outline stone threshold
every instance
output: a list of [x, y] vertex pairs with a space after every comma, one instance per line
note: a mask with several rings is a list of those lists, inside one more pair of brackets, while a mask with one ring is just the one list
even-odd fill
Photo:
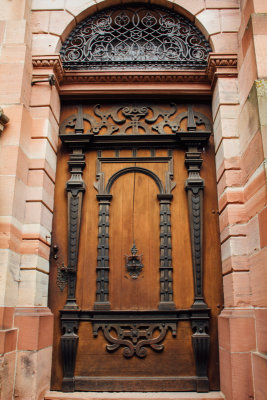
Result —
[[225, 399], [224, 395], [220, 392], [199, 393], [193, 392], [80, 392], [66, 393], [54, 391], [51, 391], [46, 393], [44, 400], [114, 400], [137, 400], [141, 399], [150, 400], [221, 400]]

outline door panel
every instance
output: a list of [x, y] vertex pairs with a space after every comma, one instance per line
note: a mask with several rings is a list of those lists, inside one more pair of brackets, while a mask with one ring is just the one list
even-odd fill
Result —
[[[194, 308], [194, 280], [190, 234], [191, 223], [187, 192], [184, 187], [190, 172], [185, 164], [185, 146], [174, 139], [175, 125], [181, 115], [178, 135], [182, 132], [189, 132], [189, 119], [195, 118], [196, 132], [204, 132], [208, 124], [196, 114], [210, 118], [209, 105], [193, 105], [194, 114], [192, 118], [192, 106], [180, 104], [175, 111], [167, 104], [157, 104], [154, 109], [173, 110], [169, 114], [170, 125], [161, 111], [156, 120], [157, 127], [148, 132], [152, 122], [139, 122], [146, 118], [152, 121], [155, 116], [151, 106], [145, 117], [135, 113], [130, 122], [123, 115], [122, 108], [112, 104], [112, 112], [109, 116], [111, 103], [104, 104], [99, 115], [99, 107], [89, 103], [82, 106], [63, 105], [61, 131], [70, 138], [74, 128], [80, 139], [89, 138], [79, 151], [74, 134], [71, 143], [63, 137], [64, 144], [59, 145], [56, 183], [49, 297], [49, 304], [55, 316], [52, 386], [54, 390], [61, 390], [63, 375], [67, 383], [63, 390], [99, 390], [156, 391], [190, 390], [207, 391], [207, 381], [211, 390], [219, 389], [217, 326], [217, 318], [222, 302], [218, 224], [213, 137], [209, 138], [209, 144], [201, 154], [203, 161], [200, 175], [205, 182], [203, 206], [203, 240], [195, 244], [201, 243], [203, 251], [203, 287], [205, 303]], [[77, 222], [79, 211], [69, 221], [67, 192], [72, 178], [76, 186], [81, 176], [86, 187], [83, 195], [77, 264], [75, 271], [69, 267], [68, 250], [68, 226]], [[76, 276], [76, 301], [78, 308], [66, 307], [71, 274]], [[198, 352], [204, 342], [207, 347], [202, 351], [209, 360], [208, 379], [201, 369]], [[141, 270], [127, 269], [127, 256], [142, 266]], [[101, 137], [91, 144], [93, 120]], [[197, 147], [187, 146], [189, 157], [198, 157]], [[194, 327], [199, 318], [206, 328]], [[170, 301], [161, 303], [165, 290]], [[160, 131], [166, 140], [154, 139]], [[130, 252], [135, 243], [137, 250], [137, 256]], [[62, 339], [68, 348], [61, 353]], [[108, 301], [101, 302], [101, 289]], [[68, 170], [68, 160], [71, 171], [71, 180]], [[199, 232], [195, 223], [194, 234]], [[132, 135], [132, 144], [127, 135]], [[145, 138], [140, 143], [139, 136]], [[73, 198], [78, 198], [72, 191]]]

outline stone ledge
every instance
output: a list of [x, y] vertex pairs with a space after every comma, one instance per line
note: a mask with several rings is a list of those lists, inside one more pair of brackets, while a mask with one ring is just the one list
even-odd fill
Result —
[[132, 400], [140, 399], [149, 400], [212, 400], [221, 400], [225, 399], [224, 395], [220, 392], [199, 393], [191, 392], [152, 392], [148, 393], [140, 392], [118, 392], [114, 393], [102, 392], [80, 392], [66, 393], [51, 391], [46, 393], [44, 400], [113, 400], [111, 399], [120, 400], [125, 400], [123, 399]]

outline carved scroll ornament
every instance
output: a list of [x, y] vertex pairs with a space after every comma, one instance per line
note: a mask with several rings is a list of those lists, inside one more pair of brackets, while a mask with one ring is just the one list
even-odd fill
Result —
[[138, 69], [196, 69], [206, 67], [208, 55], [211, 50], [208, 42], [198, 29], [186, 18], [165, 8], [147, 4], [142, 6], [131, 5], [114, 7], [97, 13], [78, 24], [62, 46], [61, 53], [64, 69], [87, 69], [92, 70], [115, 69], [120, 70], [133, 68]]
[[140, 358], [143, 358], [147, 356], [147, 347], [149, 347], [156, 351], [162, 351], [164, 348], [163, 342], [169, 329], [172, 331], [172, 335], [176, 336], [176, 323], [142, 323], [122, 323], [114, 324], [116, 323], [102, 324], [93, 324], [93, 331], [95, 338], [98, 334], [98, 330], [102, 329], [105, 338], [110, 344], [105, 345], [108, 351], [115, 351], [121, 347], [123, 347], [123, 356], [126, 358], [130, 358], [135, 355]]

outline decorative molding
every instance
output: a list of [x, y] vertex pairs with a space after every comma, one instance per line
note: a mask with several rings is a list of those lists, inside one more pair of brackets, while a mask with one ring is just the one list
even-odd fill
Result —
[[237, 67], [238, 63], [238, 59], [237, 54], [217, 53], [210, 53], [208, 60], [208, 66], [206, 71], [208, 77], [213, 87], [218, 77], [237, 77], [238, 73]]
[[[70, 147], [95, 148], [99, 150], [103, 148], [133, 147], [134, 143], [139, 147], [147, 147], [148, 141], [151, 148], [171, 148], [186, 147], [194, 142], [198, 146], [204, 146], [208, 141], [211, 129], [211, 123], [205, 115], [194, 110], [192, 106], [188, 105], [187, 111], [179, 112], [179, 105], [172, 103], [168, 104], [168, 108], [164, 109], [158, 104], [153, 104], [143, 103], [141, 108], [136, 106], [135, 102], [115, 105], [106, 104], [102, 105], [96, 104], [94, 107], [95, 116], [83, 113], [81, 105], [77, 106], [78, 112], [71, 115], [62, 122], [60, 126], [60, 137], [63, 143]], [[78, 117], [81, 124], [86, 120], [90, 126], [86, 132], [82, 129], [78, 130], [75, 128]], [[181, 130], [181, 122], [186, 119], [187, 121], [185, 130]], [[200, 125], [204, 125], [204, 129], [199, 130], [195, 129]], [[105, 128], [106, 132], [101, 132], [102, 128]], [[148, 111], [150, 116], [146, 118]]]
[[169, 329], [172, 331], [172, 335], [176, 336], [177, 322], [155, 323], [151, 323], [147, 322], [139, 323], [134, 322], [130, 323], [110, 323], [93, 323], [93, 333], [96, 338], [98, 335], [98, 330], [102, 329], [105, 339], [109, 342], [106, 346], [107, 351], [115, 351], [121, 347], [123, 347], [123, 356], [126, 358], [130, 358], [135, 355], [140, 358], [145, 358], [147, 355], [147, 346], [156, 351], [163, 351], [164, 347], [163, 340], [164, 340]]
[[[47, 76], [47, 79], [51, 73], [51, 69], [52, 70], [56, 78], [58, 85], [61, 83], [64, 76], [64, 71], [60, 55], [56, 54], [57, 55], [37, 56], [33, 56], [32, 60], [32, 64], [34, 69], [33, 72], [33, 76], [43, 77]], [[47, 74], [40, 74], [40, 70], [42, 71], [48, 70]], [[39, 70], [39, 75], [38, 76], [38, 72]]]
[[33, 56], [32, 64], [34, 69], [33, 74], [35, 78], [48, 78], [52, 71], [55, 75], [58, 87], [62, 88], [63, 85], [78, 84], [104, 83], [108, 84], [119, 83], [169, 83], [207, 84], [211, 82], [213, 86], [218, 77], [236, 77], [238, 73], [237, 66], [237, 55], [224, 53], [209, 53], [207, 70], [186, 70], [186, 69], [173, 71], [167, 70], [129, 71], [78, 71], [75, 70], [69, 71], [64, 70], [60, 54], [47, 56]]
[[77, 84], [100, 83], [148, 83], [173, 83], [177, 82], [186, 83], [208, 83], [209, 81], [207, 75], [204, 71], [196, 70], [193, 72], [184, 70], [175, 72], [167, 71], [149, 71], [145, 72], [131, 71], [126, 72], [124, 71], [108, 71], [104, 72], [102, 71], [96, 72], [66, 71], [64, 75], [63, 84]]

